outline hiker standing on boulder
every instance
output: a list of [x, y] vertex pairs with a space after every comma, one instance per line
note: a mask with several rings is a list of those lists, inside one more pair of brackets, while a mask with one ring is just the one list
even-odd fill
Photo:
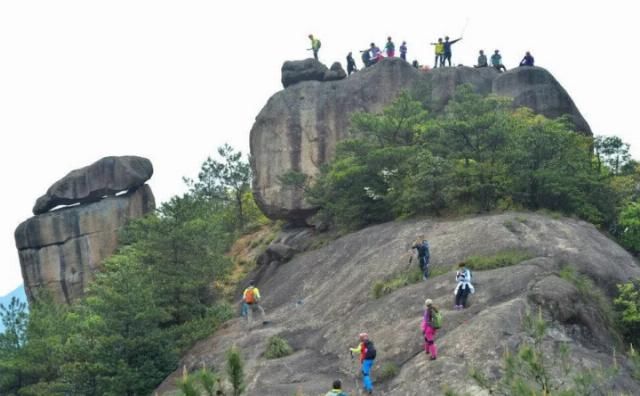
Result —
[[364, 49], [366, 50], [360, 51], [362, 54], [361, 58], [365, 67], [369, 67], [371, 64], [371, 57], [370, 50], [368, 49]]
[[437, 356], [437, 348], [434, 341], [437, 331], [441, 326], [442, 317], [439, 311], [431, 299], [425, 299], [425, 308], [421, 325], [422, 332], [424, 336], [424, 347], [425, 353], [431, 355], [429, 360], [436, 360]]
[[344, 392], [342, 390], [342, 385], [340, 380], [335, 380], [332, 386], [332, 390], [328, 392], [325, 396], [349, 396]]
[[422, 242], [416, 242], [411, 248], [417, 250], [418, 261], [420, 269], [423, 275], [423, 280], [427, 280], [429, 273], [429, 269], [430, 253], [429, 244], [427, 240], [423, 238]]
[[443, 51], [442, 66], [444, 66], [445, 62], [448, 61], [448, 66], [451, 66], [451, 62], [452, 52], [451, 46], [455, 43], [463, 39], [461, 37], [453, 41], [449, 41], [449, 37], [445, 35], [445, 40], [443, 44]]
[[534, 59], [532, 55], [531, 55], [529, 51], [527, 51], [524, 57], [520, 63], [519, 66], [534, 66]]
[[500, 72], [504, 71], [506, 72], [507, 71], [506, 67], [502, 64], [502, 57], [499, 53], [499, 50], [496, 49], [494, 53], [491, 57], [491, 63], [494, 68]]
[[251, 324], [252, 320], [252, 314], [256, 309], [260, 311], [262, 316], [263, 322], [265, 321], [265, 312], [259, 302], [261, 298], [259, 290], [255, 285], [255, 281], [251, 280], [248, 287], [244, 290], [243, 295], [243, 307], [242, 311], [244, 316], [246, 316], [249, 324]]
[[387, 57], [394, 57], [395, 53], [395, 45], [392, 41], [392, 37], [388, 37], [387, 42], [385, 46], [385, 51], [387, 55]]
[[455, 309], [462, 309], [466, 308], [468, 295], [474, 293], [475, 289], [471, 283], [472, 277], [471, 271], [467, 268], [465, 262], [458, 263], [458, 269], [456, 273], [456, 287], [454, 291], [455, 299]]
[[355, 61], [352, 56], [352, 52], [349, 52], [346, 58], [347, 64], [347, 69], [348, 75], [350, 75], [354, 72], [358, 71]]
[[309, 34], [309, 38], [311, 42], [311, 48], [308, 50], [312, 50], [315, 60], [318, 60], [318, 52], [321, 46], [321, 44], [320, 40], [316, 38], [311, 34]]
[[402, 44], [399, 49], [400, 51], [400, 58], [405, 61], [407, 61], [406, 57], [407, 53], [407, 50], [406, 41], [403, 41]]
[[371, 371], [376, 355], [376, 350], [373, 343], [369, 338], [368, 333], [359, 333], [359, 340], [360, 342], [357, 348], [350, 348], [351, 354], [356, 353], [360, 353], [361, 368], [363, 376], [363, 384], [365, 392], [372, 395], [373, 387], [372, 382], [370, 377]]
[[438, 40], [436, 43], [432, 43], [430, 44], [435, 46], [435, 61], [434, 68], [437, 68], [438, 66], [443, 67], [444, 65], [444, 44], [442, 38], [438, 38]]

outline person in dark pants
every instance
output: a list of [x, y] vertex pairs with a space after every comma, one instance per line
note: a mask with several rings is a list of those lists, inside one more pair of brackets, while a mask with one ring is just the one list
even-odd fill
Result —
[[455, 299], [455, 309], [462, 309], [466, 308], [468, 295], [474, 293], [475, 289], [471, 283], [471, 279], [472, 275], [470, 270], [466, 268], [466, 264], [463, 262], [458, 264], [458, 269], [456, 273], [456, 280], [457, 284], [454, 291]]
[[491, 57], [491, 62], [492, 66], [500, 72], [503, 71], [507, 71], [506, 67], [502, 64], [502, 57], [499, 53], [499, 50], [496, 49], [494, 53]]
[[486, 55], [485, 55], [483, 50], [480, 50], [479, 53], [477, 64], [478, 65], [474, 65], [475, 68], [479, 68], [488, 67], [488, 64]]
[[372, 395], [373, 387], [371, 379], [371, 371], [376, 355], [376, 350], [372, 341], [370, 341], [367, 333], [359, 333], [359, 345], [355, 348], [350, 348], [350, 353], [359, 353], [363, 378], [363, 384], [365, 392]]
[[463, 39], [461, 37], [453, 41], [449, 41], [449, 37], [445, 35], [445, 39], [443, 47], [444, 55], [443, 53], [442, 63], [442, 67], [448, 60], [448, 66], [451, 66], [451, 61], [452, 53], [451, 46], [455, 43]]
[[365, 67], [369, 67], [371, 64], [371, 60], [370, 53], [369, 49], [364, 49], [366, 50], [360, 51], [362, 53], [361, 58], [363, 63]]
[[534, 59], [532, 55], [531, 55], [529, 51], [527, 51], [524, 57], [520, 63], [519, 66], [534, 66]]
[[315, 60], [318, 60], [318, 52], [321, 46], [321, 44], [320, 40], [316, 38], [311, 34], [309, 34], [308, 38], [309, 38], [311, 42], [311, 46], [310, 51], [312, 49]]
[[444, 55], [444, 44], [442, 38], [438, 38], [438, 40], [436, 43], [432, 43], [430, 44], [435, 46], [435, 57], [434, 68], [441, 67], [445, 64], [443, 59]]
[[348, 75], [352, 74], [354, 72], [358, 71], [355, 61], [352, 56], [352, 52], [349, 52], [346, 58], [347, 64], [347, 69]]
[[427, 240], [423, 239], [420, 243], [416, 242], [411, 248], [417, 250], [418, 260], [421, 271], [423, 274], [423, 280], [427, 280], [429, 273], [429, 267], [430, 255], [429, 244]]
[[403, 41], [401, 46], [399, 47], [400, 53], [400, 58], [405, 61], [406, 61], [406, 57], [407, 51], [406, 41]]

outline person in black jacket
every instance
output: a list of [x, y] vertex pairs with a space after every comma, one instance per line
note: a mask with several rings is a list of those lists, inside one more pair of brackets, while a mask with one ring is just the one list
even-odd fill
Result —
[[529, 51], [527, 51], [524, 57], [520, 63], [519, 66], [534, 66], [534, 59], [532, 55], [531, 55]]
[[357, 348], [350, 348], [351, 354], [355, 353], [359, 353], [363, 378], [363, 384], [365, 392], [372, 395], [373, 387], [370, 376], [376, 355], [376, 350], [374, 345], [367, 333], [359, 333], [359, 340], [360, 342]]
[[444, 48], [444, 52], [442, 62], [442, 66], [448, 61], [450, 67], [451, 65], [451, 59], [452, 55], [451, 46], [455, 43], [463, 39], [461, 37], [453, 41], [449, 41], [449, 37], [445, 35]]
[[355, 61], [352, 56], [352, 52], [349, 52], [346, 58], [347, 64], [347, 69], [348, 75], [352, 74], [354, 72], [358, 71]]

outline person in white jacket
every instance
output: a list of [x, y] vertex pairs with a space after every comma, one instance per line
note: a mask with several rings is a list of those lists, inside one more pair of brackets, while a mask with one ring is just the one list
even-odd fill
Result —
[[455, 309], [462, 309], [466, 308], [468, 295], [476, 292], [471, 282], [471, 271], [467, 268], [465, 262], [458, 263], [458, 269], [456, 273], [456, 287], [454, 291], [455, 299]]

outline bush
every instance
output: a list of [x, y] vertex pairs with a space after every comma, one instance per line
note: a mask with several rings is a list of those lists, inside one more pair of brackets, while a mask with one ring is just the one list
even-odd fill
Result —
[[374, 298], [377, 299], [398, 289], [406, 286], [420, 282], [422, 279], [423, 275], [420, 269], [415, 267], [410, 270], [399, 273], [385, 280], [375, 282], [372, 287], [372, 293]]
[[505, 250], [490, 256], [472, 256], [465, 260], [468, 267], [474, 270], [487, 270], [501, 268], [514, 265], [531, 258], [532, 256], [529, 252], [521, 250]]
[[395, 377], [399, 372], [400, 369], [398, 365], [394, 362], [385, 362], [379, 371], [378, 378], [379, 381], [385, 381]]
[[268, 339], [267, 343], [267, 347], [265, 351], [264, 356], [268, 359], [275, 359], [284, 357], [289, 355], [293, 353], [293, 349], [286, 340], [278, 336], [273, 336]]
[[233, 396], [239, 396], [243, 393], [245, 389], [244, 374], [244, 363], [240, 352], [236, 346], [234, 346], [227, 351], [227, 373], [230, 384], [231, 383], [233, 390]]
[[635, 345], [640, 345], [640, 280], [635, 280], [627, 283], [618, 285], [618, 296], [613, 300], [618, 314], [618, 323], [626, 340]]

